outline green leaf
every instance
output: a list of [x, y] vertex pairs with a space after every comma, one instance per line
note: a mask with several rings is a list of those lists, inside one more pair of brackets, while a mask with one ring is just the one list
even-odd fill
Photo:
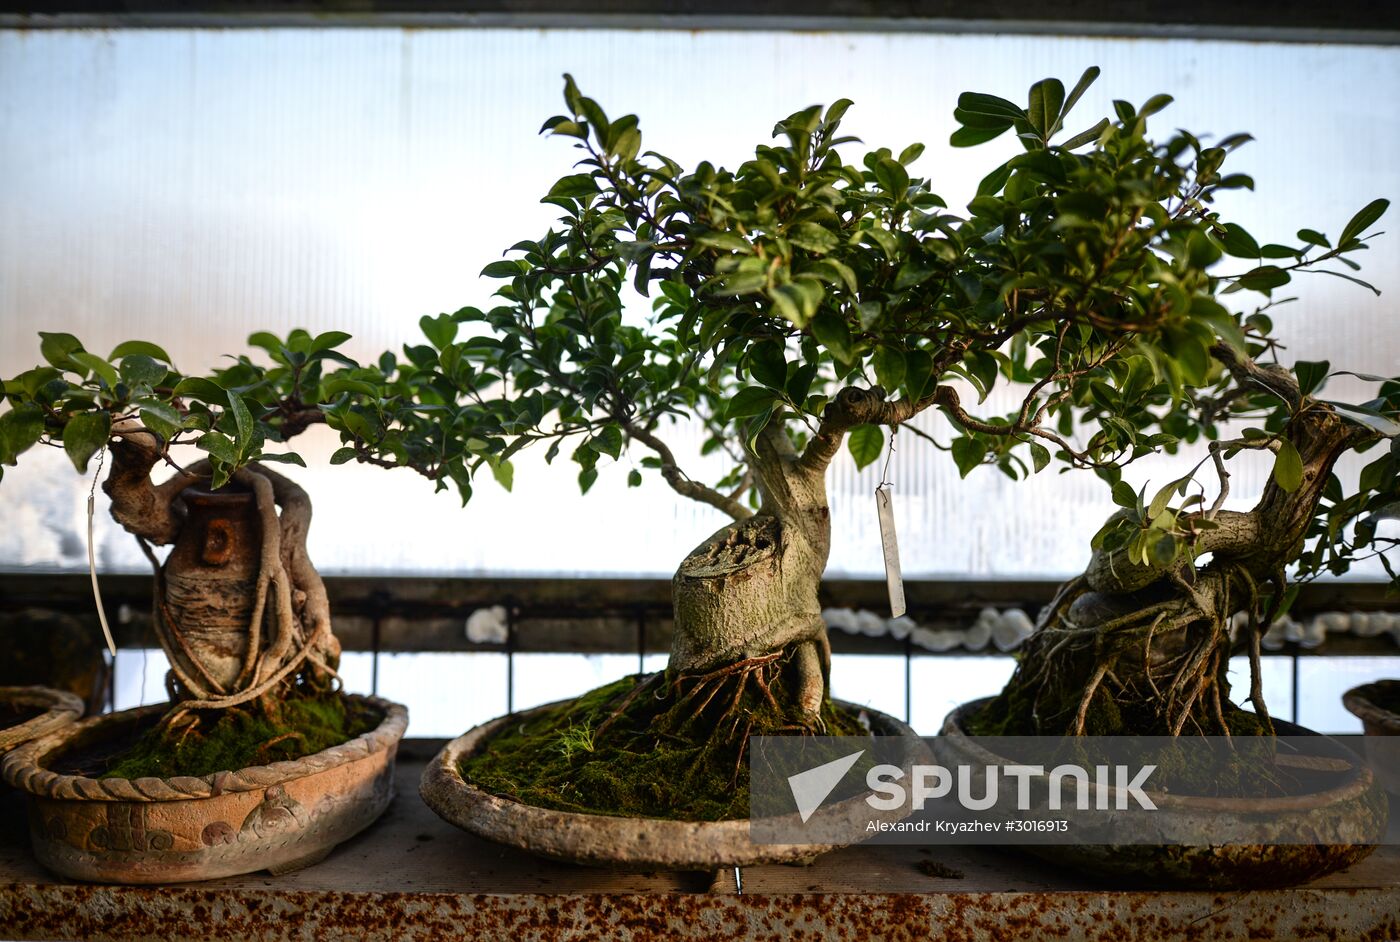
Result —
[[30, 448], [42, 438], [44, 431], [44, 413], [42, 407], [32, 402], [18, 404], [11, 410], [0, 415], [0, 464], [15, 464], [17, 456]]
[[889, 158], [881, 158], [876, 163], [874, 171], [877, 180], [884, 189], [898, 199], [904, 197], [909, 186], [909, 174], [902, 164]]
[[130, 354], [123, 358], [120, 367], [120, 377], [130, 386], [142, 385], [155, 386], [164, 378], [168, 371], [165, 365], [144, 354]]
[[355, 459], [357, 455], [356, 450], [352, 447], [341, 447], [332, 454], [329, 460], [331, 465], [340, 465]]
[[880, 346], [874, 353], [872, 360], [878, 383], [888, 391], [892, 392], [899, 389], [904, 381], [906, 373], [906, 359], [903, 351], [891, 346]]
[[69, 353], [70, 359], [102, 379], [110, 389], [115, 388], [119, 381], [117, 370], [109, 363], [96, 355], [80, 350]]
[[229, 401], [229, 408], [234, 417], [237, 434], [235, 441], [238, 447], [238, 453], [239, 461], [244, 460], [251, 452], [254, 445], [254, 421], [247, 405], [237, 393], [230, 391], [228, 395]]
[[961, 127], [951, 134], [949, 142], [952, 147], [969, 147], [978, 145], [994, 139], [1010, 129], [1012, 123], [1008, 122], [1002, 125], [991, 127]]
[[1348, 223], [1339, 237], [1337, 243], [1339, 247], [1348, 245], [1351, 241], [1364, 233], [1366, 229], [1381, 218], [1388, 208], [1390, 200], [1384, 199], [1376, 199], [1361, 209]]
[[778, 397], [772, 390], [762, 387], [747, 387], [740, 390], [729, 402], [726, 412], [726, 417], [731, 421], [759, 414], [771, 407]]
[[1290, 275], [1285, 271], [1274, 265], [1264, 265], [1251, 270], [1237, 279], [1238, 284], [1247, 289], [1267, 293], [1273, 289], [1287, 284], [1290, 280]]
[[787, 365], [785, 361], [785, 347], [781, 341], [770, 339], [755, 344], [749, 349], [747, 354], [750, 373], [757, 381], [772, 389], [783, 390], [787, 379]]
[[849, 328], [844, 318], [829, 309], [825, 309], [817, 313], [811, 324], [811, 334], [840, 361], [849, 362], [852, 355], [852, 339]]
[[457, 322], [449, 314], [440, 314], [435, 317], [424, 315], [419, 322], [422, 332], [438, 351], [444, 350], [455, 338], [458, 328]]
[[230, 465], [237, 464], [238, 452], [232, 440], [220, 432], [211, 431], [203, 434], [195, 443], [197, 448], [204, 451]]
[[480, 274], [484, 277], [493, 278], [515, 278], [522, 273], [520, 263], [512, 260], [501, 260], [490, 263], [483, 268]]
[[858, 469], [862, 469], [876, 461], [880, 454], [884, 443], [883, 429], [875, 425], [863, 424], [853, 428], [848, 437], [847, 445]]
[[960, 477], [965, 478], [976, 467], [982, 463], [987, 451], [986, 445], [980, 440], [969, 437], [962, 437], [954, 440], [951, 447], [952, 455], [960, 473]]
[[1400, 439], [1400, 423], [1389, 417], [1369, 409], [1333, 401], [1327, 402], [1344, 417], [1356, 423], [1372, 429], [1390, 439]]
[[492, 474], [498, 484], [508, 492], [512, 491], [514, 473], [513, 464], [508, 460], [491, 462]]
[[211, 380], [198, 377], [187, 377], [179, 382], [173, 391], [175, 396], [226, 407], [228, 403], [228, 393]]
[[1301, 393], [1307, 395], [1321, 388], [1330, 371], [1330, 361], [1296, 361], [1293, 370], [1298, 379]]
[[305, 468], [306, 464], [303, 458], [296, 452], [279, 452], [273, 453], [261, 452], [251, 460], [264, 463], [268, 462], [295, 465]]
[[1096, 141], [1108, 127], [1110, 123], [1107, 118], [1102, 118], [1098, 123], [1063, 142], [1057, 145], [1065, 150], [1072, 150], [1085, 144]]
[[1259, 245], [1249, 232], [1237, 224], [1233, 223], [1228, 223], [1224, 225], [1225, 233], [1221, 239], [1225, 251], [1232, 256], [1251, 259], [1256, 259], [1260, 257], [1261, 253]]
[[1290, 493], [1295, 492], [1302, 483], [1303, 467], [1300, 455], [1291, 441], [1282, 439], [1276, 456], [1272, 474], [1274, 479], [1283, 490]]
[[547, 199], [563, 198], [584, 199], [599, 193], [600, 189], [592, 174], [586, 173], [581, 173], [564, 177], [556, 182], [547, 195]]
[[919, 401], [931, 392], [936, 381], [933, 372], [933, 358], [928, 352], [920, 349], [911, 349], [905, 353], [906, 369], [905, 381], [908, 397], [914, 401]]
[[581, 494], [586, 494], [591, 488], [596, 481], [598, 476], [598, 471], [596, 467], [582, 469], [578, 476], [578, 482]]
[[129, 340], [118, 344], [109, 355], [107, 359], [111, 362], [116, 362], [129, 355], [138, 354], [150, 357], [168, 364], [173, 362], [168, 353], [161, 347], [153, 343], [137, 340]]
[[64, 428], [63, 437], [64, 450], [79, 473], [85, 473], [91, 457], [106, 444], [110, 434], [111, 422], [111, 415], [102, 409], [98, 411], [78, 413], [68, 420]]
[[1098, 66], [1090, 66], [1084, 71], [1065, 101], [1061, 110], [1061, 115], [1067, 115], [1077, 103], [1084, 93], [1100, 75], [1101, 71]]
[[330, 349], [338, 346], [351, 338], [351, 334], [341, 331], [330, 331], [319, 334], [315, 337], [311, 345], [311, 352], [317, 352]]
[[1032, 127], [1039, 132], [1042, 140], [1047, 142], [1057, 128], [1065, 97], [1064, 85], [1056, 78], [1048, 78], [1035, 83], [1030, 89], [1027, 113]]
[[77, 338], [70, 334], [59, 332], [41, 332], [38, 333], [41, 339], [40, 347], [42, 356], [54, 367], [65, 370], [71, 369], [73, 364], [70, 359], [72, 353], [83, 350], [82, 344]]
[[643, 477], [640, 471], [636, 469], [632, 469], [628, 475], [628, 487], [640, 487], [643, 482]]
[[1048, 449], [1036, 442], [1030, 442], [1029, 447], [1035, 472], [1038, 473], [1046, 467], [1051, 459], [1051, 455]]
[[1325, 248], [1331, 248], [1331, 245], [1326, 236], [1315, 230], [1304, 228], [1297, 231], [1297, 237], [1303, 242]]
[[1113, 484], [1111, 492], [1113, 501], [1116, 505], [1129, 509], [1136, 509], [1138, 502], [1138, 495], [1128, 483], [1121, 480]]

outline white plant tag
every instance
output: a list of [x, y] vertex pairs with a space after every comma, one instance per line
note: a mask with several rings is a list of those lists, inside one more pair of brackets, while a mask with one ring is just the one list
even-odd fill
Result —
[[97, 470], [94, 475], [93, 484], [87, 499], [87, 551], [91, 584], [98, 617], [110, 654], [115, 658], [117, 650], [106, 616], [96, 571], [94, 523], [95, 513], [95, 491], [97, 479], [101, 472], [105, 450], [105, 446], [99, 454]]
[[891, 612], [891, 618], [897, 618], [905, 614], [906, 608], [895, 526], [892, 501], [892, 489], [883, 485], [876, 489], [877, 508]]

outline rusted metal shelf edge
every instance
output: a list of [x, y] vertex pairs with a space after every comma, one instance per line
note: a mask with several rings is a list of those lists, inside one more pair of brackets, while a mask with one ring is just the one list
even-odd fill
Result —
[[[484, 652], [665, 653], [672, 637], [669, 579], [531, 577], [494, 578], [366, 576], [329, 576], [326, 580], [339, 637], [345, 649], [390, 652]], [[911, 617], [926, 628], [967, 628], [983, 608], [1021, 608], [1033, 615], [1053, 595], [1058, 583], [1048, 580], [912, 580], [905, 585]], [[63, 612], [96, 624], [86, 573], [0, 573], [0, 612], [37, 608]], [[155, 646], [148, 622], [150, 579], [147, 575], [125, 574], [102, 577], [104, 600], [120, 646], [130, 648]], [[1370, 582], [1332, 582], [1305, 586], [1294, 609], [1302, 617], [1326, 611], [1400, 611], [1400, 598], [1387, 595], [1385, 584]], [[888, 604], [884, 580], [828, 579], [822, 584], [823, 605], [884, 612]], [[832, 631], [833, 649], [839, 653], [947, 656], [999, 654], [995, 649], [972, 652], [956, 650], [936, 655], [891, 636], [868, 637]], [[1334, 635], [1321, 649], [1309, 650], [1292, 646], [1279, 653], [1357, 656], [1400, 654], [1400, 647], [1384, 635], [1370, 638]], [[472, 642], [465, 636], [465, 621], [476, 610], [498, 605], [508, 608], [514, 632], [509, 643]]]
[[1400, 889], [1296, 890], [1242, 895], [1188, 893], [1026, 892], [721, 895], [669, 894], [549, 894], [481, 895], [291, 891], [238, 892], [194, 886], [136, 888], [69, 885], [14, 885], [0, 888], [0, 934], [11, 939], [78, 939], [117, 942], [140, 939], [205, 940], [361, 939], [370, 942], [465, 939], [525, 941], [696, 938], [709, 941], [824, 938], [962, 940], [1069, 938], [1118, 942], [1125, 937], [1155, 940], [1249, 938], [1380, 940], [1400, 938]]

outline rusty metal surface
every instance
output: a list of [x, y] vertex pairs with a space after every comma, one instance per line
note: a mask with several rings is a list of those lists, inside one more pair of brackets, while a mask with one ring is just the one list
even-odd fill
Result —
[[1018, 856], [985, 848], [865, 847], [829, 854], [810, 867], [769, 866], [744, 869], [744, 895], [736, 895], [731, 874], [620, 873], [549, 863], [474, 838], [437, 820], [412, 794], [424, 760], [439, 743], [407, 741], [402, 756], [398, 797], [382, 821], [314, 867], [278, 878], [264, 874], [172, 887], [97, 886], [58, 882], [33, 863], [23, 839], [22, 813], [13, 794], [0, 801], [0, 937], [11, 939], [172, 940], [495, 940], [564, 940], [698, 938], [711, 942], [730, 940], [903, 939], [1167, 939], [1200, 940], [1239, 938], [1378, 940], [1400, 938], [1400, 848], [1383, 848], [1362, 864], [1307, 887], [1280, 891], [1242, 893], [1162, 892], [1106, 888]]

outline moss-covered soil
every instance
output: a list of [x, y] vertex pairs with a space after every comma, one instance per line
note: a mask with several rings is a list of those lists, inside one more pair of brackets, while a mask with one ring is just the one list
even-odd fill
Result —
[[383, 718], [377, 711], [337, 693], [297, 693], [279, 702], [272, 710], [256, 709], [253, 704], [204, 716], [197, 728], [188, 731], [181, 727], [167, 732], [158, 728], [148, 731], [129, 749], [110, 759], [103, 777], [137, 778], [144, 777], [198, 776], [297, 759], [336, 746], [375, 728]]
[[[725, 820], [749, 816], [748, 773], [744, 750], [747, 736], [800, 732], [786, 704], [791, 703], [781, 670], [775, 670], [764, 686], [736, 678], [712, 687], [673, 686], [664, 675], [633, 676], [610, 684], [506, 727], [461, 766], [466, 780], [494, 794], [533, 805], [565, 811], [684, 820]], [[870, 735], [856, 716], [826, 700], [821, 711], [827, 735]]]

